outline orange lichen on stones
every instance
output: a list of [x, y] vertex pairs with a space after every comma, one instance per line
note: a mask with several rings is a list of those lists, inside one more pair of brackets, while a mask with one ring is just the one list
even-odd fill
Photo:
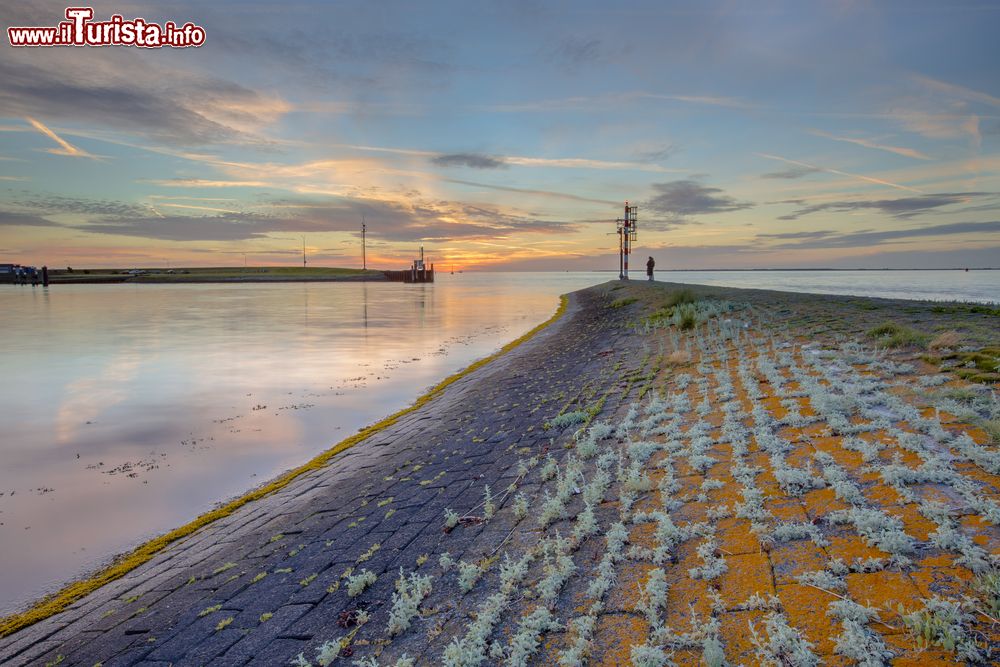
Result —
[[889, 554], [875, 547], [869, 546], [861, 536], [849, 534], [845, 535], [834, 535], [827, 538], [830, 543], [827, 550], [831, 558], [838, 558], [849, 564], [859, 560], [867, 560], [873, 558], [887, 558]]
[[709, 583], [702, 580], [691, 579], [687, 574], [686, 569], [680, 572], [680, 566], [667, 571], [668, 588], [666, 611], [664, 620], [666, 625], [682, 633], [700, 630], [700, 624], [696, 627], [692, 621], [692, 612], [702, 619], [707, 618], [711, 613], [712, 604], [709, 592], [710, 587]]
[[934, 595], [945, 597], [956, 597], [969, 592], [969, 584], [973, 577], [972, 573], [967, 569], [954, 564], [954, 556], [949, 553], [927, 557], [918, 561], [911, 575], [915, 584], [923, 597], [930, 597]]
[[755, 610], [726, 613], [720, 617], [720, 634], [723, 640], [726, 660], [733, 665], [748, 665], [757, 663], [756, 649], [752, 642], [751, 626], [758, 628], [763, 627], [765, 612]]
[[922, 465], [923, 461], [917, 454], [909, 450], [894, 446], [886, 450], [892, 458], [898, 457], [902, 464], [913, 469], [919, 468]]
[[764, 504], [765, 508], [772, 513], [777, 521], [784, 521], [796, 523], [800, 523], [810, 521], [800, 501], [796, 499], [789, 499], [786, 497], [780, 500], [767, 500]]
[[837, 599], [834, 595], [820, 591], [815, 588], [798, 584], [786, 584], [777, 586], [777, 595], [781, 601], [790, 625], [795, 628], [809, 641], [814, 645], [814, 652], [818, 654], [834, 654], [834, 639], [840, 632], [839, 627], [827, 613], [829, 603]]
[[954, 654], [937, 649], [923, 649], [918, 647], [913, 637], [908, 632], [894, 635], [885, 635], [883, 638], [888, 649], [896, 654], [890, 663], [894, 667], [921, 667], [952, 666], [958, 663]]
[[866, 489], [863, 492], [869, 502], [878, 507], [895, 511], [894, 509], [890, 509], [905, 503], [905, 501], [896, 490], [889, 486], [883, 484], [879, 484]]
[[735, 556], [725, 556], [728, 569], [716, 582], [718, 590], [727, 608], [732, 608], [741, 604], [754, 594], [758, 593], [765, 598], [774, 593], [771, 571], [771, 565], [766, 555], [762, 553], [754, 553]]
[[821, 436], [810, 438], [813, 447], [818, 451], [822, 451], [832, 456], [837, 464], [845, 469], [852, 470], [859, 468], [864, 465], [863, 456], [858, 452], [850, 450], [844, 448], [841, 436]]
[[730, 517], [719, 521], [716, 525], [717, 532], [716, 536], [719, 542], [720, 550], [728, 556], [760, 552], [761, 548], [760, 542], [750, 529], [751, 525], [748, 520]]
[[828, 561], [828, 556], [824, 549], [807, 540], [798, 540], [790, 542], [779, 543], [772, 546], [769, 555], [773, 570], [774, 582], [779, 585], [793, 583], [799, 575], [807, 572], [824, 569]]
[[973, 542], [978, 545], [985, 548], [992, 549], [1000, 548], [1000, 529], [986, 521], [982, 516], [977, 514], [964, 516], [959, 519], [960, 526], [966, 534], [970, 534]]
[[875, 624], [879, 632], [893, 634], [905, 631], [897, 610], [900, 603], [908, 611], [919, 606], [920, 593], [910, 576], [906, 572], [884, 571], [873, 573], [853, 573], [846, 576], [848, 593], [852, 600], [860, 604], [878, 609], [883, 622], [896, 628], [891, 629], [879, 624]]
[[644, 643], [648, 637], [649, 631], [648, 623], [640, 616], [629, 614], [605, 614], [599, 618], [595, 630], [593, 664], [605, 667], [624, 667], [631, 666], [631, 650], [633, 646]]
[[[781, 420], [786, 416], [788, 412], [786, 408], [781, 405], [781, 398], [773, 395], [762, 400], [761, 404], [769, 410], [776, 420]], [[767, 388], [771, 388], [768, 384]]]
[[903, 521], [905, 532], [916, 539], [922, 542], [928, 541], [930, 533], [937, 530], [937, 524], [920, 514], [918, 506], [912, 503], [899, 507], [893, 508], [892, 513]]
[[850, 505], [838, 499], [833, 489], [827, 487], [809, 491], [803, 494], [802, 499], [803, 506], [809, 520], [815, 521], [819, 518], [823, 517], [834, 511], [849, 509]]

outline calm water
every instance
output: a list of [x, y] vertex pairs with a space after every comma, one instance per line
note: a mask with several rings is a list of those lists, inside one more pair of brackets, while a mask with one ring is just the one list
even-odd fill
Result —
[[87, 285], [40, 288], [0, 286], [4, 329], [0, 352], [0, 581], [0, 613], [9, 612], [112, 556], [177, 525], [309, 458], [362, 427], [401, 408], [445, 376], [490, 353], [552, 315], [559, 295], [606, 279], [602, 274], [554, 274], [543, 281], [516, 274], [442, 276], [437, 284], [332, 283], [225, 285]]
[[[0, 572], [0, 613], [7, 613], [148, 538], [172, 528], [309, 458], [360, 428], [404, 406], [443, 377], [492, 352], [552, 314], [560, 294], [614, 278], [614, 273], [443, 274], [435, 285], [335, 283], [224, 285], [135, 285], [55, 286], [49, 289], [0, 286], [4, 330], [0, 348]], [[666, 281], [914, 298], [1000, 301], [1000, 272], [659, 272]]]

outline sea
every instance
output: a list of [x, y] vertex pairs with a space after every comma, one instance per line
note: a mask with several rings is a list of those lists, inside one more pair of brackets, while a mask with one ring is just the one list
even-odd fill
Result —
[[[406, 406], [441, 379], [490, 354], [553, 314], [560, 294], [618, 278], [616, 272], [480, 273], [439, 273], [434, 284], [354, 282], [311, 283], [54, 285], [48, 288], [0, 285], [0, 462], [0, 615], [14, 612], [150, 538], [167, 531], [309, 459], [367, 425]], [[657, 279], [672, 282], [898, 298], [1000, 303], [1000, 271], [658, 271]]]

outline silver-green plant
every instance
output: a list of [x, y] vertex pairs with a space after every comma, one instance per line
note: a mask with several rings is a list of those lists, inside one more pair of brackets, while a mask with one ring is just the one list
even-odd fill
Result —
[[362, 593], [367, 588], [376, 582], [377, 576], [371, 571], [363, 568], [360, 572], [351, 575], [347, 577], [347, 591], [349, 597], [355, 597]]
[[408, 578], [400, 567], [400, 576], [396, 583], [396, 590], [393, 595], [393, 603], [388, 622], [387, 631], [390, 636], [402, 633], [409, 628], [413, 619], [419, 614], [419, 605], [430, 593], [432, 589], [432, 577], [428, 575], [419, 575], [413, 571]]

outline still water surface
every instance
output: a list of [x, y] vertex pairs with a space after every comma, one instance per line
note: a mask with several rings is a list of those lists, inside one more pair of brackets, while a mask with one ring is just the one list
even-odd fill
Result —
[[0, 614], [9, 612], [150, 537], [162, 533], [306, 460], [364, 426], [407, 405], [425, 389], [550, 317], [558, 303], [558, 295], [605, 280], [606, 274], [556, 274], [543, 281], [516, 274], [440, 276], [438, 284], [332, 283], [193, 285], [86, 285], [40, 288], [0, 286], [0, 304], [4, 325], [0, 356]]
[[[443, 377], [490, 353], [551, 315], [560, 294], [615, 278], [614, 273], [440, 274], [437, 284], [354, 283], [54, 286], [48, 289], [0, 286], [0, 305], [4, 326], [0, 350], [0, 614], [8, 613], [150, 537], [166, 531], [308, 459], [367, 424], [401, 408]], [[891, 272], [662, 272], [657, 276], [665, 281], [879, 296], [1000, 301], [1000, 272]]]

